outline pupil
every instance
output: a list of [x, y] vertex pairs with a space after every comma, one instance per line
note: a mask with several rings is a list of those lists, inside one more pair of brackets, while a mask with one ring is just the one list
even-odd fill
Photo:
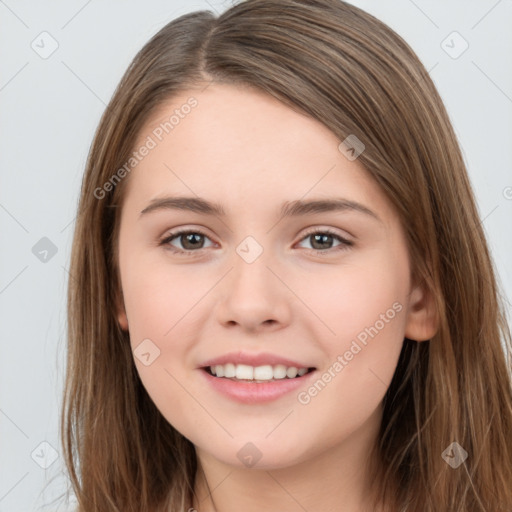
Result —
[[[323, 249], [330, 248], [332, 241], [332, 235], [326, 234], [314, 234], [312, 236], [313, 242], [312, 246], [316, 249]], [[192, 248], [197, 248], [201, 244], [203, 236], [197, 233], [190, 233], [182, 236], [182, 244], [184, 248], [188, 249]], [[186, 241], [183, 244], [183, 238]], [[320, 247], [316, 247], [317, 244]]]
[[323, 244], [327, 244], [326, 239], [328, 239], [332, 238], [332, 235], [326, 234], [314, 234], [313, 237], [314, 243], [312, 244], [313, 248], [317, 249], [321, 249], [330, 248], [330, 244], [328, 244], [328, 247], [323, 246], [319, 247], [315, 247], [315, 245], [318, 240], [320, 241], [320, 246], [323, 242]]
[[[189, 233], [191, 234], [184, 235], [184, 237], [185, 243], [182, 243], [183, 247], [187, 249], [192, 248], [197, 248], [198, 246], [198, 241], [200, 245], [200, 243], [202, 236], [202, 235], [195, 233]], [[188, 245], [190, 242], [191, 246], [187, 247], [187, 243]]]

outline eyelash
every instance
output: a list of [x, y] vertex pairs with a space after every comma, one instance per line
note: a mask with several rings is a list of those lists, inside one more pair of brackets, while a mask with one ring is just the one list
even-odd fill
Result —
[[[353, 243], [331, 230], [327, 228], [325, 229], [316, 229], [305, 233], [300, 242], [313, 235], [318, 234], [330, 235], [342, 243], [338, 246], [333, 248], [321, 250], [319, 249], [305, 249], [306, 251], [322, 256], [332, 254], [332, 253], [346, 250], [353, 245]], [[176, 254], [187, 257], [193, 257], [195, 253], [201, 253], [204, 248], [196, 250], [182, 250], [170, 245], [170, 242], [182, 235], [187, 234], [197, 234], [209, 238], [206, 234], [199, 230], [183, 229], [169, 234], [159, 242], [159, 246], [168, 246], [167, 249]]]

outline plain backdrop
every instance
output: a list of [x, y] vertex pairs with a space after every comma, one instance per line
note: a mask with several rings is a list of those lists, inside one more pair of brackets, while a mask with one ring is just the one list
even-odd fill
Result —
[[[76, 206], [86, 158], [98, 121], [117, 84], [134, 55], [153, 34], [171, 20], [187, 12], [204, 9], [221, 12], [230, 6], [230, 1], [144, 0], [49, 0], [43, 3], [25, 0], [0, 0], [0, 226], [1, 230], [0, 275], [0, 512], [63, 511], [69, 508], [50, 501], [65, 489], [65, 476], [59, 438], [59, 423], [66, 338], [66, 294], [70, 249]], [[353, 4], [367, 10], [397, 31], [414, 49], [430, 73], [446, 105], [464, 154], [484, 225], [506, 298], [512, 297], [511, 239], [512, 199], [512, 0], [389, 0], [352, 0]]]

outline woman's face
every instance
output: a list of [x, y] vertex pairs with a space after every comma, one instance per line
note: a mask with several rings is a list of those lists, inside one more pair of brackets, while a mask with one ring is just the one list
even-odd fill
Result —
[[[236, 466], [287, 467], [333, 450], [358, 446], [374, 438], [381, 420], [381, 402], [393, 375], [404, 337], [415, 337], [420, 292], [411, 288], [409, 260], [404, 235], [397, 217], [383, 193], [351, 153], [339, 150], [340, 141], [322, 124], [296, 112], [271, 97], [247, 88], [212, 84], [204, 90], [192, 89], [174, 98], [154, 114], [139, 135], [122, 210], [119, 244], [119, 262], [124, 304], [118, 311], [119, 322], [129, 333], [136, 366], [146, 390], [164, 417], [200, 450], [221, 462]], [[213, 365], [216, 377], [207, 371]]]

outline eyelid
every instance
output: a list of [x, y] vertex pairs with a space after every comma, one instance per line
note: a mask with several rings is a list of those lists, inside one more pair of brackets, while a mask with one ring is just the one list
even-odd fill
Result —
[[[300, 243], [310, 236], [316, 234], [326, 234], [339, 240], [340, 245], [325, 250], [317, 249], [303, 249], [311, 253], [323, 256], [332, 255], [347, 249], [355, 244], [353, 241], [346, 237], [338, 233], [335, 229], [326, 227], [314, 226], [306, 230], [297, 243]], [[178, 228], [174, 231], [169, 232], [160, 240], [158, 245], [163, 246], [169, 246], [167, 249], [176, 254], [188, 256], [192, 256], [196, 253], [201, 254], [206, 248], [202, 248], [195, 250], [186, 250], [180, 249], [170, 246], [170, 242], [175, 239], [184, 234], [198, 234], [211, 240], [210, 236], [204, 232], [202, 228], [196, 228], [186, 227], [184, 228]]]
[[301, 237], [298, 243], [300, 243], [312, 235], [317, 234], [325, 234], [331, 236], [339, 241], [340, 244], [331, 248], [323, 250], [319, 249], [311, 249], [305, 248], [306, 251], [314, 256], [324, 257], [335, 256], [347, 250], [354, 245], [354, 242], [348, 238], [339, 234], [334, 228], [323, 228], [318, 225], [307, 230]]
[[327, 234], [337, 237], [348, 243], [353, 243], [351, 238], [355, 238], [344, 230], [345, 235], [340, 233], [334, 228], [318, 226], [311, 227], [313, 228], [308, 228], [304, 234], [303, 233], [300, 241], [309, 235], [318, 233]]
[[[341, 238], [348, 242], [355, 238], [352, 234], [345, 230], [340, 230], [346, 234], [341, 234], [336, 230], [340, 228], [325, 227], [321, 225], [316, 225], [309, 228], [306, 228], [306, 230], [302, 235], [302, 237], [299, 241], [303, 239], [305, 236], [319, 232], [323, 233], [327, 233]], [[212, 237], [205, 232], [203, 227], [195, 227], [190, 227], [176, 228], [175, 232], [174, 230], [167, 231], [165, 235], [163, 235], [162, 239], [167, 239], [171, 237], [174, 237], [180, 234], [191, 233], [195, 233], [203, 235], [209, 238]]]
[[[354, 237], [352, 235], [346, 236], [339, 234], [335, 228], [327, 227], [317, 225], [309, 228], [303, 233], [301, 237], [295, 245], [302, 242], [312, 235], [317, 234], [329, 235], [336, 239], [340, 242], [339, 245], [324, 249], [313, 249], [303, 248], [302, 250], [314, 256], [324, 257], [335, 256], [342, 252], [346, 251], [352, 247], [355, 243], [349, 239]], [[163, 247], [179, 257], [189, 257], [200, 256], [209, 247], [204, 247], [194, 250], [179, 249], [170, 245], [171, 241], [180, 237], [180, 235], [189, 234], [197, 234], [209, 239], [216, 244], [211, 238], [202, 228], [188, 227], [183, 227], [167, 233], [159, 240], [158, 245]]]
[[172, 231], [167, 233], [159, 240], [158, 245], [161, 246], [169, 246], [165, 247], [172, 252], [177, 254], [188, 255], [192, 256], [195, 253], [201, 253], [205, 248], [201, 248], [193, 251], [189, 250], [185, 250], [176, 248], [170, 245], [170, 242], [175, 239], [179, 238], [180, 235], [188, 234], [192, 233], [201, 235], [206, 238], [211, 239], [211, 237], [207, 234], [200, 228], [177, 228], [176, 231]]

